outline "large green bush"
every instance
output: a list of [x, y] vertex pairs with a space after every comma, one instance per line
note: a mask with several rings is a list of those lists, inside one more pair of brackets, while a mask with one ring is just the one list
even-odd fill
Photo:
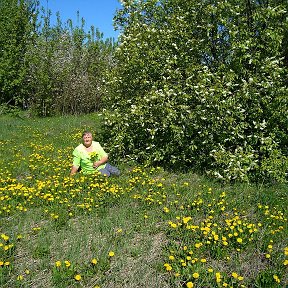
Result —
[[144, 162], [164, 165], [171, 168], [193, 168], [223, 180], [259, 181], [266, 180], [286, 181], [288, 164], [287, 142], [287, 67], [284, 60], [285, 50], [283, 44], [287, 39], [288, 20], [287, 7], [278, 1], [267, 4], [249, 1], [197, 1], [163, 0], [159, 1], [123, 1], [123, 9], [118, 12], [114, 22], [122, 32], [120, 44], [116, 52], [117, 65], [112, 72], [110, 83], [110, 97], [106, 99], [108, 110], [104, 131], [114, 155], [120, 158], [131, 158]]

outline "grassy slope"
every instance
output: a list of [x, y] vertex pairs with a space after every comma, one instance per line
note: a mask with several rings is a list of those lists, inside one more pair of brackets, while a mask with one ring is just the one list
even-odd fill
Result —
[[[139, 167], [132, 163], [117, 163], [123, 173], [119, 178], [85, 177], [78, 175], [72, 179], [68, 177], [72, 150], [79, 143], [82, 130], [99, 131], [101, 118], [96, 114], [77, 117], [68, 117], [40, 119], [28, 119], [0, 117], [0, 214], [0, 265], [0, 287], [109, 287], [187, 287], [193, 283], [195, 287], [249, 287], [284, 287], [287, 282], [285, 254], [287, 227], [287, 186], [257, 187], [244, 185], [222, 186], [192, 173], [174, 174], [150, 167]], [[97, 259], [97, 265], [91, 263], [91, 259]], [[81, 275], [81, 280], [74, 279], [75, 275]], [[108, 253], [112, 251], [116, 254], [111, 257]]]

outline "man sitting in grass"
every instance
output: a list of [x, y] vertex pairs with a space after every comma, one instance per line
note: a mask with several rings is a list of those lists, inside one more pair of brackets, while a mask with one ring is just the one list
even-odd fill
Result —
[[106, 176], [115, 175], [119, 176], [120, 172], [117, 168], [113, 166], [108, 163], [108, 155], [101, 146], [98, 142], [93, 141], [93, 137], [91, 132], [85, 131], [82, 135], [82, 141], [83, 143], [76, 147], [73, 152], [73, 164], [71, 170], [70, 175], [74, 175], [80, 170], [85, 174], [91, 174], [97, 171]]

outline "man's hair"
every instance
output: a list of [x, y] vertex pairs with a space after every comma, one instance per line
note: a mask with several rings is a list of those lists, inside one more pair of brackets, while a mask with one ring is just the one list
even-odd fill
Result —
[[93, 135], [92, 132], [88, 131], [84, 131], [82, 134], [82, 139], [85, 135], [89, 134]]

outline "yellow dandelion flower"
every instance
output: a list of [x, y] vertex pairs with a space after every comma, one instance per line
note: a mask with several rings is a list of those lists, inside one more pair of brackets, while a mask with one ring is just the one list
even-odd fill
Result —
[[19, 240], [23, 238], [24, 237], [20, 234], [18, 235], [17, 236], [17, 240]]
[[237, 242], [241, 244], [243, 242], [242, 238], [237, 238]]
[[24, 277], [22, 275], [18, 275], [20, 276], [17, 276], [17, 280], [19, 281], [23, 280]]
[[216, 272], [215, 275], [216, 281], [217, 283], [221, 282], [221, 273], [220, 272]]
[[55, 264], [56, 267], [60, 267], [61, 265], [61, 261], [56, 261]]
[[74, 277], [74, 278], [76, 281], [80, 281], [82, 278], [80, 274], [76, 274]]
[[265, 257], [268, 259], [271, 258], [271, 255], [267, 253], [266, 255], [265, 253]]
[[194, 285], [192, 282], [187, 282], [186, 285], [187, 288], [191, 288], [195, 286]]
[[95, 258], [94, 257], [91, 261], [92, 264], [95, 265], [97, 264], [97, 259]]
[[238, 274], [235, 272], [233, 272], [232, 275], [233, 278], [237, 279], [238, 278]]
[[170, 255], [169, 258], [169, 260], [173, 260], [171, 261], [175, 260], [175, 257], [172, 255]]
[[1, 238], [5, 241], [8, 241], [9, 240], [9, 236], [5, 235], [6, 234], [1, 234]]
[[238, 280], [241, 281], [245, 278], [242, 276], [238, 276]]
[[193, 278], [197, 279], [197, 277], [198, 279], [200, 275], [199, 274], [199, 273], [196, 272], [192, 274]]
[[166, 214], [167, 213], [170, 211], [169, 208], [165, 207], [164, 206], [163, 210]]
[[176, 223], [172, 223], [170, 226], [173, 228], [177, 228], [177, 224]]
[[116, 254], [112, 251], [111, 251], [108, 253], [109, 257], [114, 257], [115, 255]]
[[273, 275], [273, 279], [278, 283], [280, 283], [281, 282], [278, 276], [277, 275]]
[[283, 265], [286, 266], [288, 265], [288, 260], [286, 260], [288, 259], [284, 260]]
[[183, 217], [183, 223], [186, 224], [193, 218], [189, 216], [187, 217]]
[[208, 271], [210, 273], [214, 272], [213, 271], [213, 269], [212, 268], [208, 268], [207, 272]]
[[69, 261], [65, 260], [64, 262], [66, 267], [68, 268], [72, 265], [71, 264]]
[[170, 266], [166, 266], [166, 270], [169, 271], [173, 270], [172, 269], [172, 266], [168, 265]]
[[166, 271], [171, 271], [172, 270], [172, 266], [168, 263], [165, 263], [164, 266], [166, 269]]
[[204, 244], [200, 243], [196, 243], [195, 246], [197, 248], [199, 248]]

